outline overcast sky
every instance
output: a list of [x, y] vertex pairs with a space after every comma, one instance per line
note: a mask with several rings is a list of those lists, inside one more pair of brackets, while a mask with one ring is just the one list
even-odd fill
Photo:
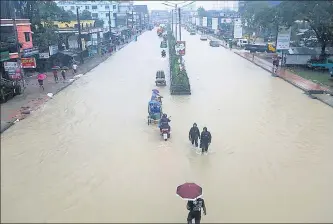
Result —
[[[161, 10], [170, 9], [170, 7], [168, 7], [160, 3], [166, 2], [164, 1], [134, 1], [134, 4], [137, 5], [146, 5], [148, 6], [148, 10]], [[196, 1], [195, 4], [196, 8], [198, 8], [201, 6], [208, 10], [213, 8], [214, 3], [218, 2], [216, 1]], [[184, 1], [170, 1], [168, 2], [177, 3], [182, 2]], [[230, 6], [234, 3], [229, 1], [227, 4]], [[190, 2], [189, 0], [188, 2]]]

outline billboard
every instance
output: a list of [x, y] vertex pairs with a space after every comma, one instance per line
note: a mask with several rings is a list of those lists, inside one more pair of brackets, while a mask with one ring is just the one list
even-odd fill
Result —
[[179, 55], [184, 56], [185, 54], [185, 45], [186, 47], [185, 41], [177, 41], [176, 45], [175, 46], [176, 55]]
[[196, 25], [199, 26], [200, 25], [200, 21], [199, 18], [196, 18]]
[[212, 18], [212, 28], [213, 30], [217, 30], [218, 28], [218, 18]]
[[277, 45], [276, 49], [279, 50], [287, 50], [291, 47], [290, 46], [291, 28], [287, 28], [280, 25], [277, 40]]
[[234, 22], [234, 38], [242, 38], [243, 34], [242, 33], [242, 23], [240, 19], [235, 19]]
[[207, 17], [203, 17], [203, 21], [202, 19], [203, 23], [202, 21], [202, 26], [207, 27]]

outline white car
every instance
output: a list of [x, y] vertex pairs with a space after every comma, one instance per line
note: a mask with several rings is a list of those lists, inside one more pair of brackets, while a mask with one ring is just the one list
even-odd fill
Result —
[[200, 40], [202, 40], [206, 41], [207, 40], [207, 36], [205, 35], [201, 35]]

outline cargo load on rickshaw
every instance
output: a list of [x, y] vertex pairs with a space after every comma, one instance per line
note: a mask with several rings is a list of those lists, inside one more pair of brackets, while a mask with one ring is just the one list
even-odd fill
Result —
[[155, 79], [156, 86], [166, 86], [166, 83], [165, 74], [163, 70], [160, 70], [156, 72], [156, 81]]

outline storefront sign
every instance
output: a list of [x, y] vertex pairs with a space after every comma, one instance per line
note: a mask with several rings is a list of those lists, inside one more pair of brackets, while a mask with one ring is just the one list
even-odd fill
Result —
[[39, 53], [39, 58], [42, 59], [48, 59], [50, 57], [48, 52], [44, 53]]
[[15, 71], [18, 67], [18, 63], [16, 62], [4, 62], [4, 67], [5, 71], [12, 71], [16, 72]]
[[49, 54], [50, 56], [54, 55], [58, 53], [58, 46], [56, 45], [53, 45], [49, 46]]
[[39, 52], [38, 48], [34, 47], [33, 48], [23, 49], [23, 57], [27, 57], [38, 54]]
[[175, 46], [176, 55], [179, 55], [184, 56], [185, 54], [185, 45], [186, 47], [185, 41], [177, 41], [176, 45]]
[[6, 51], [4, 52], [0, 52], [0, 62], [5, 61], [10, 59], [9, 52], [10, 51]]
[[24, 68], [36, 68], [36, 62], [35, 58], [22, 58], [21, 61], [21, 67]]

